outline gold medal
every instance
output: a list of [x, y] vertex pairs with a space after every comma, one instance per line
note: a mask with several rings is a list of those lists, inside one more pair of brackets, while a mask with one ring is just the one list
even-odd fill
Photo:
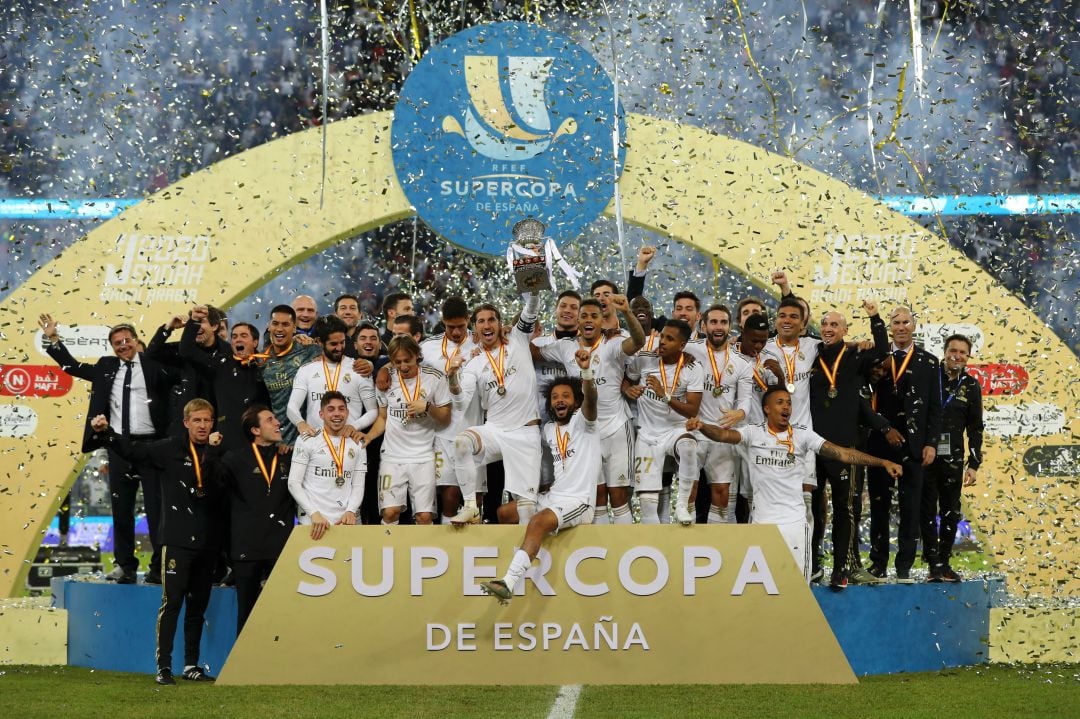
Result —
[[570, 432], [562, 433], [559, 424], [556, 422], [555, 427], [556, 441], [563, 469], [565, 470], [565, 464], [568, 452], [568, 447], [570, 440]]
[[345, 457], [345, 449], [346, 437], [341, 437], [340, 447], [336, 448], [335, 447], [325, 429], [323, 429], [322, 434], [327, 447], [331, 455], [337, 471], [337, 475], [335, 481], [336, 487], [343, 487], [345, 483], [344, 461]]
[[401, 421], [402, 426], [407, 426], [409, 422], [409, 418], [407, 415], [408, 409], [408, 405], [417, 399], [423, 396], [421, 386], [421, 373], [418, 368], [414, 390], [411, 394], [400, 372], [396, 374], [399, 384], [406, 406], [406, 414], [402, 416]]
[[685, 360], [685, 355], [681, 353], [676, 366], [672, 383], [670, 389], [666, 383], [666, 374], [663, 360], [659, 360], [659, 380], [666, 395], [673, 395], [677, 389], [679, 379]]
[[498, 387], [496, 392], [499, 397], [506, 395], [505, 380], [505, 368], [506, 348], [504, 344], [500, 344], [498, 356], [498, 359], [493, 358], [486, 348], [483, 350], [493, 371]]
[[828, 399], [835, 399], [838, 395], [838, 391], [834, 385], [828, 389], [827, 393]]
[[278, 465], [278, 454], [275, 452], [271, 467], [268, 473], [265, 463], [255, 442], [252, 442], [251, 447], [256, 459], [260, 471], [267, 485], [267, 494], [269, 494], [273, 478], [276, 473]]
[[724, 351], [724, 356], [722, 364], [718, 365], [711, 346], [706, 340], [705, 345], [710, 363], [714, 379], [715, 386], [713, 392], [713, 397], [720, 397], [722, 393], [722, 383], [723, 373], [720, 367], [726, 367], [729, 359], [729, 349], [726, 345]]
[[460, 353], [463, 343], [458, 345], [451, 354], [447, 355], [448, 338], [445, 333], [441, 345], [441, 353], [444, 360], [444, 373], [448, 373], [451, 361]]
[[795, 383], [796, 377], [796, 358], [801, 355], [798, 348], [798, 344], [796, 344], [796, 351], [789, 355], [778, 337], [777, 340], [777, 346], [780, 350], [784, 360], [787, 377], [786, 390], [792, 395], [795, 391], [796, 387]]
[[203, 481], [200, 460], [194, 444], [189, 438], [189, 450], [193, 464], [193, 468], [196, 478], [196, 488], [194, 493], [198, 497], [203, 497], [205, 493], [203, 486]]
[[332, 379], [325, 356], [322, 356], [322, 363], [325, 381], [326, 383], [327, 391], [337, 391], [338, 386], [341, 373], [341, 363], [338, 364], [335, 370]]
[[819, 364], [829, 382], [829, 389], [827, 394], [830, 399], [834, 399], [839, 395], [836, 386], [839, 366], [848, 346], [843, 345], [831, 367], [827, 366], [823, 358], [819, 357]]
[[345, 483], [345, 477], [341, 475], [338, 475], [335, 480], [336, 487], [343, 487]]
[[720, 397], [723, 392], [723, 388], [719, 386], [713, 388], [712, 393], [714, 397]]

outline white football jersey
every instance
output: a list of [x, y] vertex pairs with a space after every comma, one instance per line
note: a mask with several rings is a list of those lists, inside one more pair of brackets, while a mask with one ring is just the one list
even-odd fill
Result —
[[544, 427], [544, 438], [551, 450], [553, 459], [554, 481], [549, 491], [554, 494], [580, 499], [581, 503], [594, 504], [598, 479], [601, 469], [601, 444], [598, 432], [599, 422], [586, 420], [579, 409], [565, 426], [558, 426], [556, 422], [549, 422]]
[[[627, 403], [621, 392], [621, 386], [628, 357], [622, 350], [624, 337], [603, 338], [599, 345], [592, 351], [591, 362], [598, 394], [597, 407], [597, 420], [601, 437], [606, 437], [625, 424], [630, 415]], [[577, 350], [584, 347], [577, 338], [565, 338], [540, 346], [541, 353], [546, 360], [559, 362], [569, 376], [580, 377], [580, 370], [575, 357]]]
[[[516, 429], [538, 420], [536, 378], [530, 348], [530, 335], [515, 326], [509, 333], [509, 341], [490, 352], [482, 351], [461, 370], [461, 396], [454, 401], [467, 405], [473, 396], [478, 396], [487, 416], [485, 424], [504, 429]], [[500, 383], [493, 368], [501, 363], [503, 394], [499, 394]]]
[[[288, 483], [288, 487], [300, 510], [300, 523], [310, 524], [311, 513], [318, 512], [332, 524], [338, 521], [347, 510], [357, 513], [363, 499], [366, 468], [366, 452], [357, 442], [348, 438], [329, 438], [333, 451], [328, 446], [326, 436], [321, 432], [312, 437], [299, 437], [294, 447]], [[344, 460], [340, 471], [333, 456], [334, 451]], [[344, 476], [343, 486], [336, 485], [338, 476]]]
[[686, 402], [687, 393], [704, 391], [702, 365], [696, 361], [684, 360], [681, 367], [677, 363], [664, 365], [662, 372], [658, 353], [642, 350], [630, 362], [627, 373], [631, 378], [636, 378], [644, 390], [637, 401], [639, 431], [641, 436], [650, 440], [668, 435], [671, 431], [684, 428], [687, 419], [674, 410], [649, 388], [647, 378], [651, 376], [657, 376], [673, 398]]
[[[545, 396], [548, 389], [556, 379], [567, 376], [567, 371], [563, 364], [560, 360], [546, 356], [539, 360], [534, 359], [534, 364], [537, 382], [537, 391], [538, 411], [541, 419], [546, 423], [549, 419], [545, 402]], [[563, 341], [552, 333], [532, 339], [532, 344], [540, 349], [542, 354], [544, 349]]]
[[349, 425], [364, 430], [373, 424], [378, 412], [374, 384], [371, 378], [356, 374], [351, 368], [351, 362], [336, 364], [328, 363], [323, 356], [300, 367], [295, 376], [286, 414], [294, 426], [303, 420], [317, 430], [321, 430], [323, 423], [319, 415], [321, 397], [330, 389], [335, 389], [345, 396], [349, 411]]
[[403, 379], [395, 369], [390, 368], [390, 388], [378, 394], [379, 406], [386, 408], [386, 423], [380, 455], [382, 459], [404, 464], [434, 461], [435, 425], [429, 417], [406, 419], [406, 405], [410, 401], [406, 394], [415, 399], [417, 392], [433, 406], [443, 406], [451, 404], [450, 394], [445, 376], [439, 371], [422, 365], [416, 378]]
[[723, 351], [715, 352], [705, 338], [687, 343], [686, 351], [695, 357], [702, 367], [704, 388], [700, 409], [699, 416], [705, 423], [714, 424], [719, 420], [720, 412], [735, 409], [742, 409], [749, 419], [751, 415], [751, 405], [754, 401], [752, 369], [743, 356], [727, 345]]
[[[443, 334], [432, 336], [421, 344], [422, 365], [438, 370], [445, 375], [449, 368], [450, 360], [459, 355], [467, 362], [478, 348], [470, 331], [461, 344], [456, 345]], [[483, 422], [483, 412], [478, 400], [474, 399], [468, 406], [453, 405], [450, 424], [445, 428], [437, 431], [436, 437], [453, 441], [459, 433], [467, 427], [479, 425]], [[459, 371], [463, 371], [464, 365]]]
[[817, 358], [817, 351], [820, 340], [808, 337], [800, 337], [797, 346], [780, 346], [777, 337], [773, 337], [766, 344], [762, 353], [777, 360], [787, 377], [787, 381], [794, 384], [794, 391], [791, 396], [792, 402], [791, 422], [812, 428], [810, 401], [809, 380], [813, 366]]
[[[802, 486], [807, 481], [805, 456], [809, 453], [816, 453], [824, 443], [824, 439], [805, 426], [790, 424], [790, 431], [773, 435], [763, 423], [741, 427], [737, 430], [742, 437], [738, 447], [748, 469], [753, 495], [751, 517], [752, 523], [783, 524], [797, 522], [806, 517]], [[785, 443], [790, 440], [791, 448]]]

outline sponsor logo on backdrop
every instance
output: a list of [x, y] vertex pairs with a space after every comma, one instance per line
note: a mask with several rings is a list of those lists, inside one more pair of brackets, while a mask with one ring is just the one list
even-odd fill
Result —
[[23, 397], [55, 397], [65, 395], [72, 387], [72, 377], [55, 366], [29, 365], [1, 365], [0, 370], [0, 395]]
[[197, 301], [197, 291], [210, 257], [210, 238], [205, 236], [167, 235], [143, 235], [131, 233], [119, 235], [114, 255], [122, 257], [120, 265], [106, 264], [103, 283], [99, 296], [102, 301], [116, 301], [136, 303], [167, 302], [193, 303]]
[[1024, 366], [1013, 364], [969, 364], [965, 370], [978, 381], [984, 396], [1007, 395], [1014, 395], [1019, 394], [1027, 388], [1029, 381], [1029, 374]]
[[1051, 404], [1032, 402], [1020, 404], [1000, 404], [984, 409], [984, 427], [987, 434], [1005, 437], [1020, 436], [1041, 436], [1057, 434], [1065, 430], [1065, 415], [1061, 407]]
[[613, 84], [601, 66], [584, 49], [566, 37], [527, 23], [506, 22], [483, 25], [460, 32], [429, 51], [406, 78], [392, 123], [392, 154], [398, 181], [420, 217], [440, 235], [466, 249], [487, 254], [502, 254], [510, 238], [510, 228], [518, 221], [532, 216], [547, 225], [547, 234], [559, 243], [576, 237], [611, 201], [614, 186], [613, 115]]
[[[64, 345], [73, 357], [80, 359], [94, 359], [114, 354], [107, 338], [111, 327], [101, 325], [84, 325], [74, 326], [58, 325], [57, 330]], [[35, 347], [43, 357], [48, 357], [45, 347], [49, 344], [40, 328], [35, 335]]]
[[944, 356], [944, 348], [945, 339], [954, 334], [959, 334], [968, 338], [972, 342], [971, 356], [978, 356], [982, 351], [984, 344], [984, 335], [982, 331], [977, 325], [956, 323], [925, 323], [919, 322], [914, 335], [917, 342], [926, 350], [940, 359]]
[[918, 233], [904, 234], [834, 234], [827, 237], [822, 250], [832, 258], [829, 264], [816, 263], [813, 272], [813, 286], [810, 293], [809, 303], [857, 304], [864, 298], [871, 297], [880, 302], [907, 303], [907, 287], [919, 270], [917, 266], [920, 257], [917, 250], [921, 237]]
[[1032, 447], [1026, 451], [1023, 459], [1025, 470], [1031, 475], [1040, 477], [1049, 476], [1060, 476], [1075, 477], [1080, 476], [1080, 445], [1048, 445]]
[[37, 414], [32, 408], [21, 405], [3, 404], [0, 407], [0, 438], [22, 438], [32, 435], [36, 429], [38, 422]]

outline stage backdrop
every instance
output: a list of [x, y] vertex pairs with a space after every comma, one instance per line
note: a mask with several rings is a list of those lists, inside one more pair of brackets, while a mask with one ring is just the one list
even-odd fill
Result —
[[[975, 357], [998, 393], [987, 398], [986, 459], [970, 503], [973, 525], [987, 539], [1008, 575], [1010, 591], [1039, 596], [1075, 595], [1080, 589], [1077, 501], [1077, 359], [1041, 319], [944, 240], [835, 179], [767, 151], [684, 124], [630, 114], [627, 118], [626, 163], [621, 179], [625, 220], [691, 245], [763, 283], [775, 268], [786, 268], [817, 313], [834, 304], [857, 318], [861, 296], [877, 297], [886, 312], [896, 301], [910, 304], [920, 316], [931, 349], [955, 326], [975, 335]], [[79, 445], [88, 394], [86, 383], [58, 376], [43, 351], [35, 319], [41, 312], [53, 312], [74, 355], [91, 361], [107, 351], [106, 327], [120, 319], [133, 321], [147, 338], [165, 319], [199, 301], [228, 308], [276, 274], [336, 241], [413, 214], [394, 173], [390, 153], [390, 113], [375, 113], [330, 125], [326, 206], [319, 208], [320, 136], [318, 129], [292, 135], [234, 156], [180, 181], [103, 224], [35, 274], [3, 302], [3, 394], [0, 409], [0, 596], [16, 593], [46, 526], [80, 464]], [[868, 334], [864, 318], [853, 321], [854, 332]]]

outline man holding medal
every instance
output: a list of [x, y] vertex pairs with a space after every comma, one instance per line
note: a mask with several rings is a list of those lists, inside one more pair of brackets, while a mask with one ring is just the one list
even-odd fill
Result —
[[433, 523], [436, 503], [435, 431], [448, 425], [451, 418], [451, 401], [445, 377], [441, 371], [420, 364], [420, 348], [411, 335], [397, 335], [388, 344], [391, 366], [388, 390], [379, 393], [379, 415], [369, 437], [383, 436], [380, 460], [379, 503], [383, 525], [396, 525], [408, 498], [416, 524], [429, 525]]
[[[942, 379], [938, 359], [914, 343], [916, 320], [910, 309], [900, 305], [889, 314], [889, 328], [892, 338], [891, 353], [886, 362], [887, 371], [874, 387], [876, 411], [886, 417], [905, 440], [899, 448], [891, 446], [880, 433], [872, 433], [868, 443], [868, 451], [904, 464], [904, 479], [898, 483], [899, 524], [896, 560], [896, 582], [904, 584], [914, 583], [909, 573], [915, 559], [920, 530], [919, 523], [924, 470], [934, 462], [942, 428]], [[870, 506], [871, 574], [880, 578], [885, 578], [889, 557], [889, 519], [892, 501], [894, 478], [878, 470], [868, 471], [869, 502]]]
[[[699, 416], [703, 422], [725, 428], [731, 428], [743, 422], [752, 410], [754, 373], [751, 365], [731, 348], [730, 337], [731, 311], [724, 305], [713, 305], [703, 314], [705, 337], [688, 343], [686, 351], [697, 359], [704, 371], [704, 391], [701, 402]], [[736, 453], [732, 447], [701, 436], [698, 440], [699, 460], [710, 488], [711, 499], [707, 520], [709, 524], [727, 523], [731, 484], [739, 470]]]
[[[818, 347], [818, 356], [809, 380], [811, 414], [815, 431], [829, 441], [839, 446], [855, 446], [858, 440], [858, 432], [864, 400], [860, 392], [871, 367], [887, 355], [888, 338], [884, 321], [880, 318], [876, 303], [865, 299], [863, 308], [869, 318], [874, 347], [865, 350], [845, 343], [848, 325], [843, 313], [828, 311], [821, 320], [821, 342]], [[833, 566], [829, 587], [837, 591], [846, 587], [849, 573], [858, 569], [857, 557], [852, 557], [853, 515], [853, 485], [850, 466], [818, 456], [816, 463], [818, 485], [813, 494], [816, 517], [824, 517], [824, 483], [829, 482], [832, 499], [832, 524]], [[813, 569], [820, 568], [824, 525], [814, 527], [812, 543]], [[894, 448], [903, 444], [903, 437], [884, 418], [877, 416], [876, 428], [888, 432], [888, 441]], [[861, 581], [877, 581], [871, 576]]]
[[505, 469], [505, 487], [516, 504], [519, 523], [526, 524], [534, 514], [540, 476], [541, 455], [536, 375], [530, 348], [533, 328], [539, 314], [539, 296], [526, 292], [520, 317], [504, 339], [502, 316], [495, 306], [487, 303], [477, 306], [472, 316], [475, 331], [479, 339], [480, 352], [468, 361], [459, 356], [450, 362], [448, 373], [449, 387], [456, 407], [466, 408], [477, 396], [486, 414], [486, 423], [469, 427], [457, 435], [454, 445], [454, 464], [463, 497], [463, 508], [450, 520], [455, 526], [479, 522], [479, 510], [476, 503], [477, 472], [480, 467], [502, 459]]
[[241, 631], [260, 594], [262, 584], [269, 576], [292, 531], [296, 515], [296, 507], [287, 485], [291, 454], [278, 452], [278, 444], [281, 440], [280, 423], [271, 410], [263, 405], [253, 405], [243, 412], [241, 421], [245, 442], [226, 453], [222, 461], [224, 483], [228, 491], [231, 536], [230, 549], [237, 600], [237, 633]]
[[548, 414], [553, 420], [544, 426], [544, 440], [550, 446], [554, 459], [554, 481], [549, 491], [539, 495], [537, 513], [530, 519], [520, 546], [503, 578], [481, 582], [481, 589], [504, 604], [510, 601], [515, 590], [533, 562], [545, 537], [592, 521], [592, 502], [601, 467], [600, 426], [597, 417], [597, 390], [591, 352], [580, 347], [575, 352], [575, 364], [581, 378], [561, 378], [556, 380], [547, 391]]
[[352, 438], [348, 425], [349, 411], [344, 395], [336, 391], [327, 391], [320, 400], [320, 415], [322, 430], [314, 436], [299, 438], [294, 448], [288, 483], [289, 490], [297, 504], [300, 524], [311, 525], [311, 537], [317, 541], [334, 525], [353, 525], [357, 523], [357, 514], [364, 495], [364, 482], [366, 466], [366, 454], [362, 445]]
[[186, 603], [184, 627], [184, 679], [191, 681], [213, 681], [199, 665], [199, 651], [205, 610], [210, 598], [213, 572], [223, 540], [221, 515], [224, 505], [220, 458], [221, 434], [211, 431], [215, 420], [214, 408], [207, 400], [195, 398], [183, 407], [184, 435], [147, 443], [134, 442], [112, 431], [107, 417], [98, 414], [91, 422], [92, 430], [123, 457], [134, 463], [153, 466], [160, 470], [163, 513], [161, 529], [163, 576], [162, 600], [157, 620], [157, 673], [154, 681], [161, 685], [175, 685], [172, 670], [172, 654], [175, 631], [181, 607]]
[[685, 420], [698, 415], [704, 386], [701, 364], [684, 351], [691, 334], [691, 328], [685, 321], [672, 319], [667, 321], [660, 335], [658, 349], [654, 351], [642, 350], [633, 359], [627, 369], [627, 378], [640, 382], [626, 389], [627, 396], [637, 400], [639, 430], [635, 446], [635, 491], [639, 497], [642, 524], [660, 524], [659, 497], [662, 487], [662, 474], [666, 458], [671, 455], [678, 463], [675, 518], [680, 525], [691, 525], [694, 519], [688, 504], [699, 470], [697, 439], [685, 429]]
[[899, 478], [903, 470], [898, 464], [833, 444], [805, 426], [792, 423], [793, 407], [790, 394], [785, 387], [774, 386], [766, 390], [762, 402], [765, 421], [732, 430], [706, 424], [696, 417], [686, 421], [686, 429], [700, 432], [713, 441], [737, 445], [748, 468], [753, 493], [750, 523], [777, 525], [801, 572], [809, 581], [810, 559], [810, 529], [803, 498], [804, 466], [808, 455], [815, 454], [819, 457], [845, 464], [857, 464], [879, 467], [891, 477]]

